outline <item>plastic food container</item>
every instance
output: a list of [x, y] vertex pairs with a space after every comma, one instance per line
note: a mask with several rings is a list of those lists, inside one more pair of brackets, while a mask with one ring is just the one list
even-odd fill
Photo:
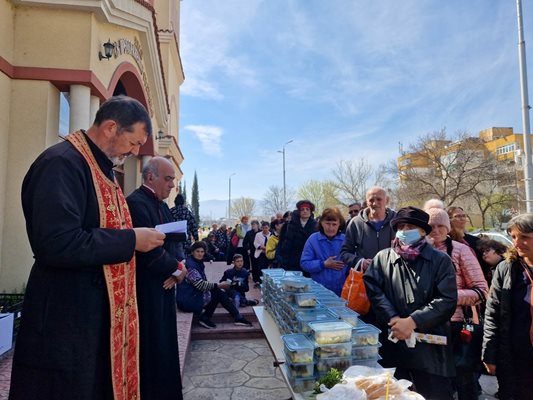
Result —
[[296, 363], [292, 364], [291, 362], [286, 363], [289, 374], [289, 377], [294, 378], [303, 378], [314, 377], [314, 363]]
[[298, 307], [295, 303], [294, 305], [290, 305], [289, 309], [287, 309], [287, 313], [290, 317], [290, 318], [295, 320], [296, 323], [297, 315], [298, 315], [303, 312], [310, 310], [325, 310], [327, 309], [318, 304], [313, 308], [307, 307]]
[[379, 344], [379, 335], [381, 331], [373, 325], [367, 324], [358, 324], [358, 326], [353, 329], [352, 334], [352, 342], [354, 346], [374, 346]]
[[289, 378], [289, 382], [294, 392], [298, 393], [310, 391], [314, 390], [315, 378], [313, 377], [309, 377], [311, 378]]
[[309, 292], [307, 293], [298, 293], [294, 294], [294, 297], [296, 304], [300, 307], [314, 308], [317, 304], [316, 294]]
[[313, 357], [314, 345], [305, 335], [301, 334], [291, 334], [282, 336], [282, 340], [284, 344], [284, 350], [288, 360], [292, 363], [313, 363]]
[[283, 299], [287, 302], [292, 304], [295, 303], [295, 292], [290, 292], [284, 291], [282, 295]]
[[310, 288], [309, 280], [305, 278], [299, 277], [286, 277], [281, 280], [281, 284], [284, 291], [301, 293], [305, 292], [309, 292]]
[[353, 346], [351, 351], [352, 359], [357, 360], [378, 359], [379, 355], [379, 349], [381, 346], [380, 342], [378, 345], [358, 346]]
[[347, 369], [352, 365], [352, 357], [341, 357], [339, 358], [331, 358], [321, 359], [317, 360], [316, 367], [318, 374], [322, 375], [328, 372], [331, 368], [335, 368], [343, 373]]
[[336, 318], [332, 312], [326, 309], [318, 309], [309, 309], [305, 311], [299, 312], [296, 315], [298, 323], [298, 327], [299, 331], [306, 334], [311, 332], [308, 323], [311, 322], [320, 322], [329, 321], [333, 322], [336, 321]]
[[319, 303], [325, 307], [332, 308], [345, 307], [347, 303], [347, 301], [343, 299], [339, 298], [335, 298], [337, 299], [329, 299], [319, 300]]
[[315, 348], [315, 354], [318, 359], [331, 358], [348, 357], [352, 356], [352, 342], [347, 342], [345, 343], [341, 343], [325, 345], [318, 345]]
[[354, 327], [356, 327], [357, 326], [359, 321], [358, 316], [359, 318], [359, 313], [356, 312], [347, 307], [335, 307], [329, 309], [340, 319], [348, 323]]
[[343, 321], [336, 321], [334, 322], [310, 322], [309, 326], [312, 331], [312, 334], [316, 343], [320, 345], [325, 344], [331, 344], [349, 342], [352, 337], [352, 326]]
[[301, 277], [303, 276], [303, 272], [301, 271], [286, 271], [282, 269], [280, 270], [284, 271], [284, 276], [289, 277]]

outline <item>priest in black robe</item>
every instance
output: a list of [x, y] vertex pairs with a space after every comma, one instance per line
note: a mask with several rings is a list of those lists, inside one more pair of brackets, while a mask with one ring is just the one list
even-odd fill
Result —
[[[105, 276], [112, 264], [131, 263], [135, 250], [148, 251], [163, 244], [164, 235], [153, 229], [143, 228], [120, 229], [132, 224], [126, 209], [115, 221], [118, 228], [102, 227], [102, 198], [96, 196], [100, 188], [94, 177], [100, 177], [100, 184], [114, 189], [120, 199], [107, 205], [115, 214], [126, 202], [114, 178], [113, 166], [122, 162], [129, 155], [136, 154], [151, 132], [151, 122], [146, 110], [138, 101], [124, 96], [117, 96], [103, 103], [92, 126], [88, 130], [75, 132], [64, 141], [45, 150], [31, 166], [22, 184], [22, 202], [28, 237], [35, 259], [27, 284], [22, 312], [22, 318], [14, 353], [9, 400], [21, 400], [76, 399], [81, 400], [113, 400], [115, 391], [123, 391], [130, 384], [113, 385], [112, 378], [110, 333], [111, 324], [110, 298]], [[138, 368], [129, 377], [133, 383], [131, 390], [137, 391]], [[116, 347], [133, 346], [137, 343], [118, 342]], [[75, 145], [82, 143], [82, 151]]]
[[[140, 323], [141, 400], [175, 400], [182, 399], [182, 393], [177, 336], [175, 295], [174, 286], [183, 280], [186, 274], [186, 270], [176, 257], [176, 249], [178, 241], [185, 240], [185, 234], [167, 234], [164, 245], [148, 252], [136, 252], [137, 268], [137, 293]], [[172, 164], [167, 158], [155, 157], [148, 161], [142, 172], [143, 184], [127, 198], [134, 226], [154, 226], [173, 221], [170, 209], [164, 201], [175, 186], [175, 172]]]

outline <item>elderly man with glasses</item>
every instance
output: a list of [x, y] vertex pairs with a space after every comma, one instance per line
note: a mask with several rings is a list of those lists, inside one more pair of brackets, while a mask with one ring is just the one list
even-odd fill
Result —
[[351, 203], [348, 207], [349, 219], [348, 217], [347, 222], [357, 216], [360, 212], [362, 208], [361, 203], [357, 202]]

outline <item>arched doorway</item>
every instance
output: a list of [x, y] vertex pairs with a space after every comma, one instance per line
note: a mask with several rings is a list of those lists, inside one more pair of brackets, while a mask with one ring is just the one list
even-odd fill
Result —
[[[137, 69], [132, 64], [124, 62], [119, 65], [115, 71], [109, 85], [108, 91], [114, 95], [125, 95], [134, 98], [142, 103], [147, 110], [151, 110], [148, 106], [147, 99], [143, 84], [142, 79]], [[139, 157], [146, 155], [154, 156], [154, 148], [153, 139], [149, 138], [139, 151]], [[123, 166], [115, 168], [117, 180], [122, 188], [124, 190], [125, 172], [124, 167]]]

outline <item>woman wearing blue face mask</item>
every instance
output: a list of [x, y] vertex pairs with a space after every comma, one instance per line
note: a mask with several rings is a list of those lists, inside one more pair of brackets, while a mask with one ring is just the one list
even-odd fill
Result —
[[[455, 373], [453, 356], [451, 346], [442, 343], [450, 341], [450, 325], [449, 321], [455, 310], [457, 299], [457, 288], [455, 278], [455, 271], [450, 258], [445, 254], [435, 249], [426, 242], [425, 237], [431, 230], [428, 213], [414, 207], [407, 207], [399, 210], [396, 216], [390, 221], [391, 227], [397, 232], [391, 248], [380, 251], [375, 257], [364, 276], [366, 290], [377, 318], [377, 324], [382, 332], [380, 339], [382, 345], [380, 352], [382, 359], [380, 363], [385, 367], [396, 367], [395, 377], [399, 379], [409, 379], [414, 385], [413, 389], [428, 399], [445, 400], [453, 398], [451, 378]], [[410, 343], [416, 333], [427, 334], [431, 339]]]

